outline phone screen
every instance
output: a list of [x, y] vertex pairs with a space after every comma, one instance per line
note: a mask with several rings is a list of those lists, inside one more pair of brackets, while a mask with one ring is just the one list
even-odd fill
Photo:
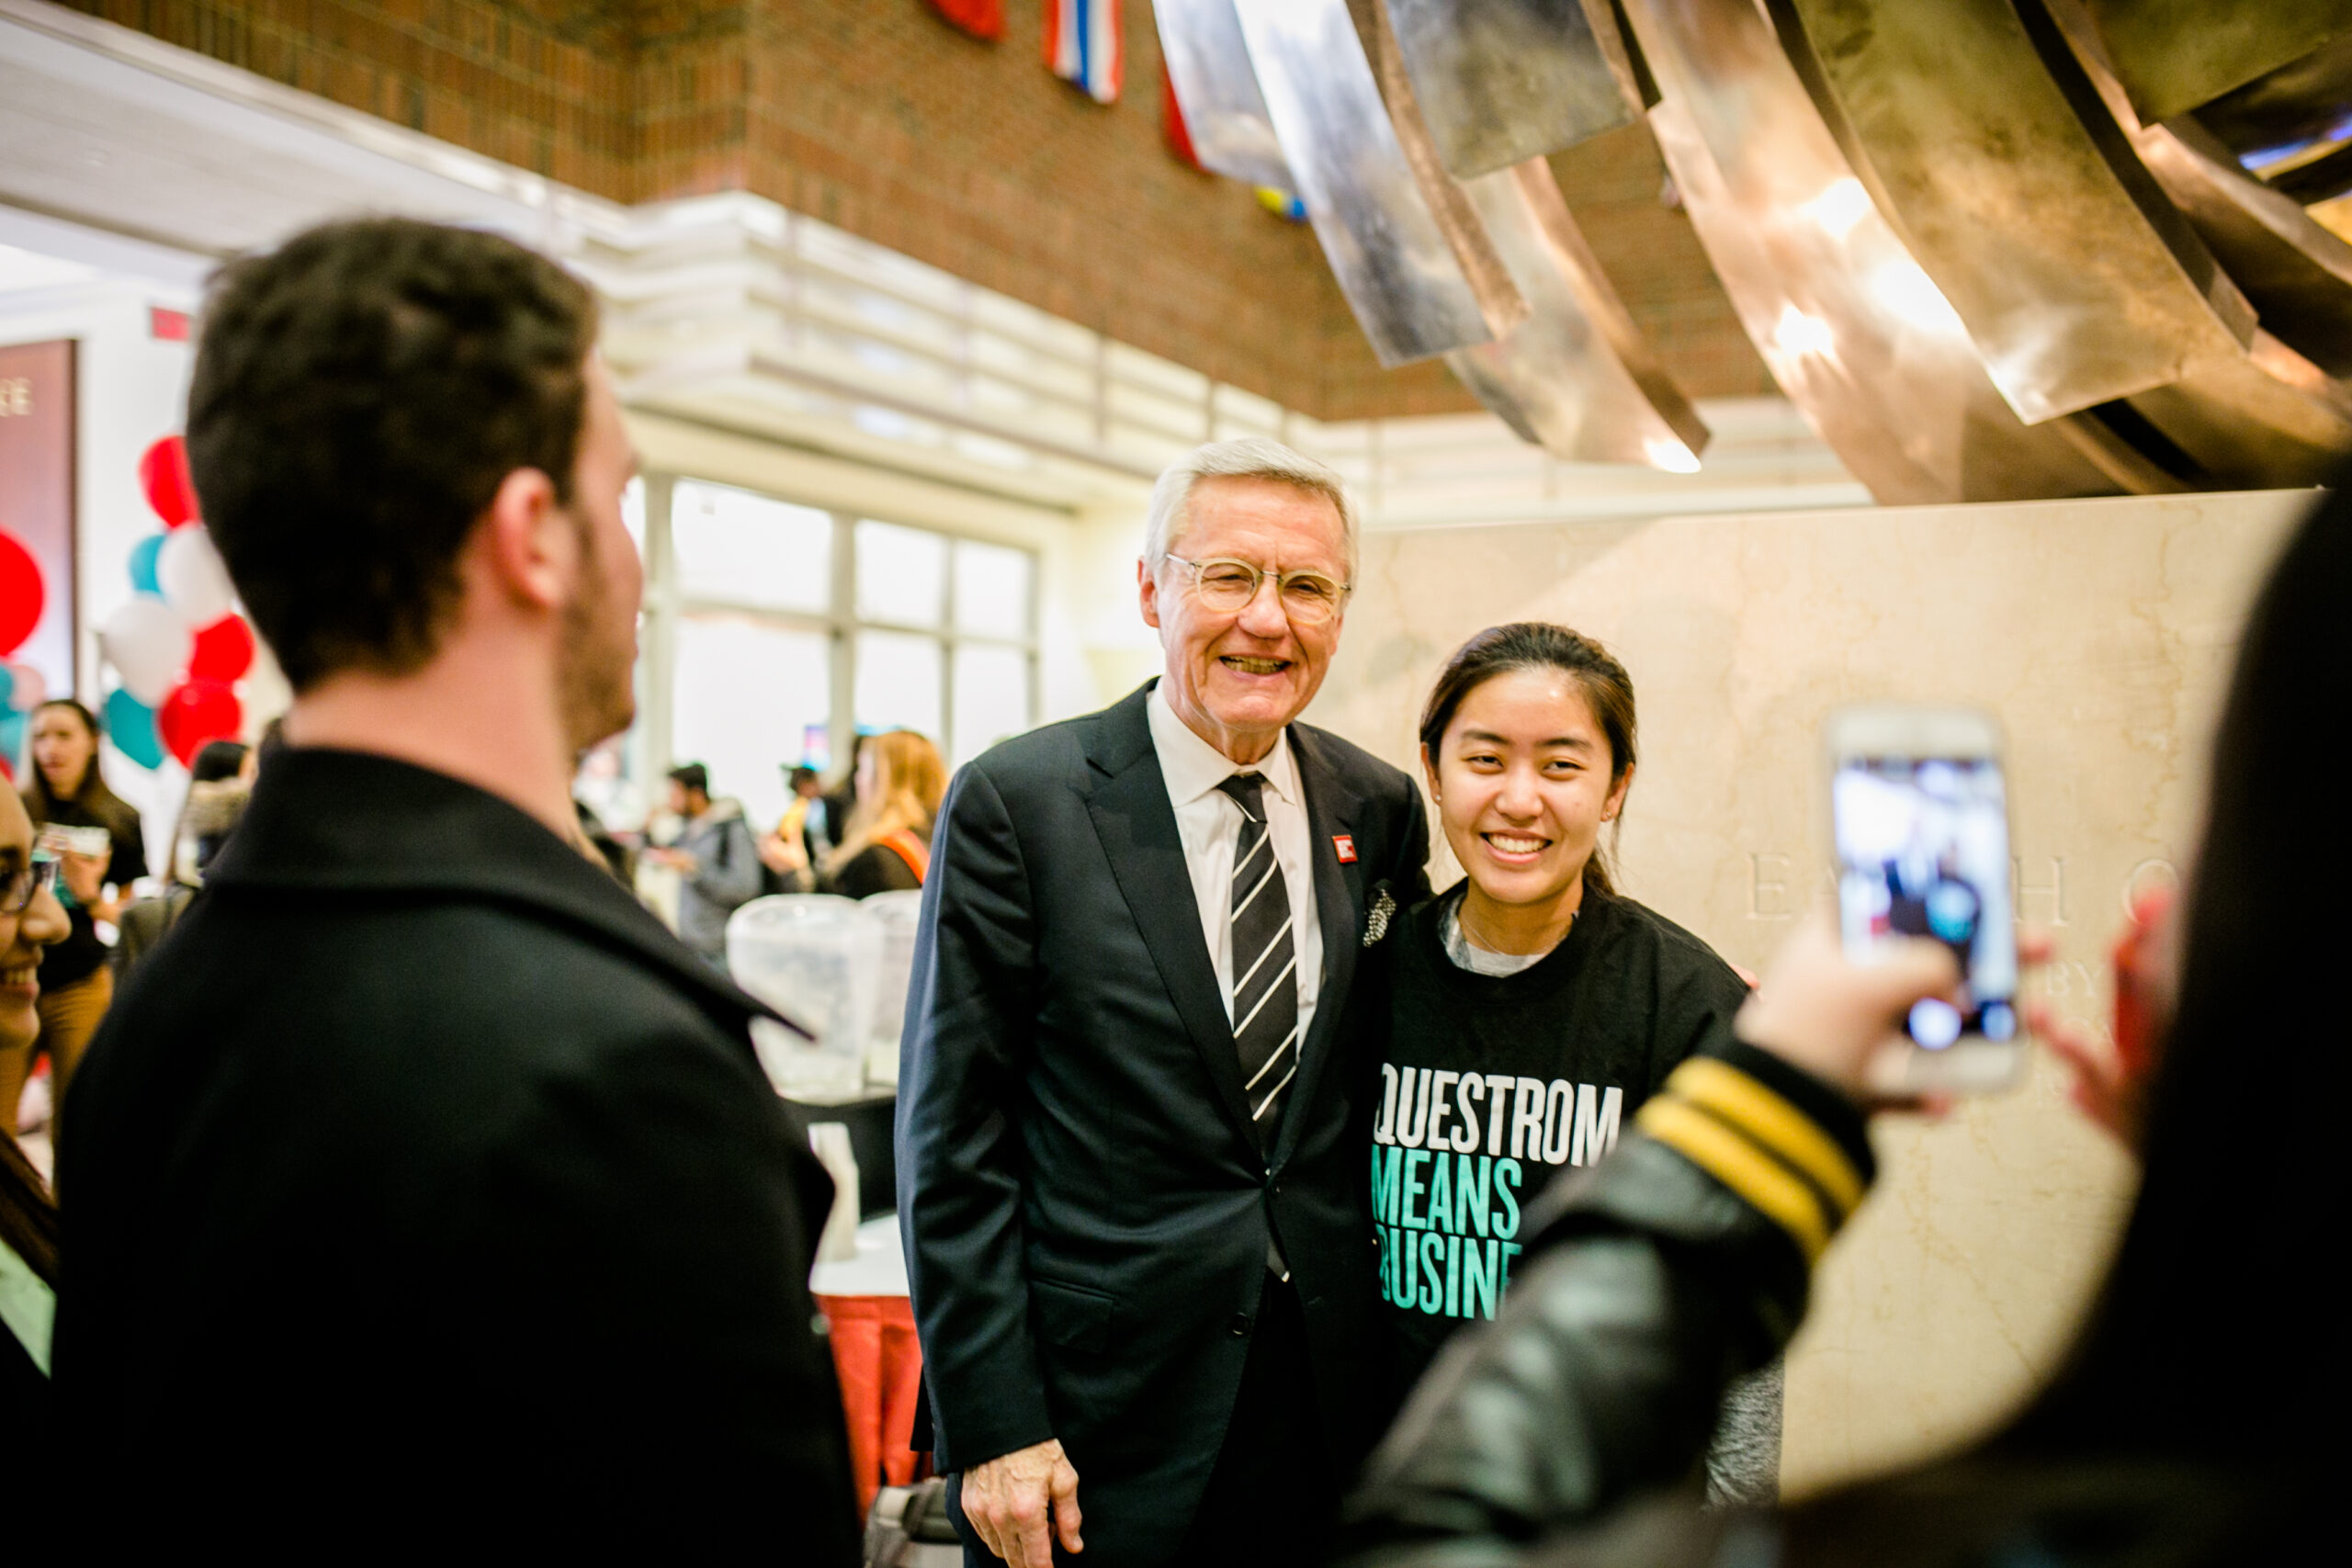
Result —
[[1962, 1008], [1930, 998], [1912, 1008], [1905, 1031], [1917, 1045], [1932, 1051], [1946, 1049], [1969, 1033], [1999, 1043], [2015, 1039], [2019, 1032], [2015, 1006], [2018, 977], [2010, 905], [2010, 864], [2003, 775], [1996, 757], [1849, 757], [1839, 761], [1833, 778], [1833, 827], [1839, 866], [1838, 902], [1845, 946], [1854, 954], [1894, 937], [1920, 937], [1944, 942], [1959, 959], [1965, 981]]

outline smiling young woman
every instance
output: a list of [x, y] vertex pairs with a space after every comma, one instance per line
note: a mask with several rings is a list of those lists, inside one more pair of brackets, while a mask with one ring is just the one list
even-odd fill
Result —
[[[1457, 1328], [1494, 1314], [1519, 1250], [1520, 1215], [1555, 1175], [1599, 1161], [1636, 1111], [1684, 1058], [1727, 1035], [1747, 987], [1702, 941], [1613, 888], [1602, 841], [1623, 810], [1636, 765], [1636, 715], [1631, 677], [1599, 643], [1557, 625], [1519, 622], [1481, 632], [1455, 652], [1437, 679], [1420, 723], [1423, 770], [1447, 840], [1466, 875], [1457, 887], [1406, 913], [1385, 940], [1390, 996], [1371, 1164], [1385, 1296], [1398, 1336], [1402, 1379], [1408, 1386]], [[1718, 1495], [1768, 1499], [1777, 1474], [1777, 1393], [1759, 1411], [1742, 1406], [1736, 1445], [1720, 1450], [1713, 1463]]]

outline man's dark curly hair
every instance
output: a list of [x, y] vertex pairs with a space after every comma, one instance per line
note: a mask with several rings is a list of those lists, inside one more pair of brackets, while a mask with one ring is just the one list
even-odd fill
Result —
[[585, 285], [548, 259], [495, 234], [382, 217], [331, 223], [222, 268], [210, 287], [189, 397], [187, 446], [204, 519], [248, 611], [298, 693], [345, 668], [407, 673], [433, 656], [460, 592], [456, 561], [475, 524], [509, 472], [540, 469], [567, 502], [585, 412], [585, 367], [596, 333], [596, 302]]

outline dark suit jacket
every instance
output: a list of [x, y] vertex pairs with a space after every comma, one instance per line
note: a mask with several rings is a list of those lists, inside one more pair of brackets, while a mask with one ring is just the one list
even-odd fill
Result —
[[[1334, 1474], [1346, 1475], [1377, 1435], [1379, 1325], [1363, 1149], [1348, 1129], [1363, 1109], [1367, 1020], [1349, 1000], [1373, 885], [1388, 880], [1405, 903], [1423, 886], [1428, 829], [1417, 789], [1406, 776], [1335, 737], [1299, 724], [1290, 728], [1309, 812], [1324, 968], [1317, 1011], [1270, 1160], [1252, 1134], [1237, 1055], [1147, 718], [1149, 685], [1108, 710], [1003, 743], [960, 771], [943, 806], [920, 931], [902, 1058], [898, 1127], [900, 1203], [940, 1468], [958, 1470], [1054, 1436], [1079, 1471], [1088, 1559], [1124, 1565], [1166, 1558], [1182, 1538], [1224, 1438], [1265, 1278], [1269, 1226], [1278, 1235], [1304, 1303]], [[1351, 836], [1356, 860], [1341, 863], [1334, 836]]]
[[[91, 1538], [167, 1531], [179, 1540], [301, 1538], [332, 1553], [408, 1535], [476, 1540], [482, 1529], [624, 1537], [658, 1523], [678, 1542], [753, 1530], [809, 1562], [856, 1562], [859, 1537], [835, 1374], [806, 1282], [831, 1184], [788, 1125], [752, 1054], [747, 1022], [763, 1009], [714, 975], [597, 867], [515, 807], [456, 780], [379, 757], [298, 749], [270, 758], [246, 816], [189, 911], [134, 974], [92, 1045], [66, 1102], [60, 1191], [69, 1192], [54, 1366], [61, 1438], [108, 1505], [75, 1515]], [[310, 1536], [321, 1517], [350, 1530]]]

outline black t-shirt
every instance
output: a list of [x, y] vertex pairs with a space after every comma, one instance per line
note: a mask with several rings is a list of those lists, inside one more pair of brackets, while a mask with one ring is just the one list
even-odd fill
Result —
[[1595, 1162], [1613, 1145], [1623, 1126], [1681, 1061], [1727, 1033], [1747, 987], [1702, 941], [1636, 902], [1588, 888], [1578, 917], [1561, 944], [1533, 965], [1510, 976], [1485, 976], [1458, 967], [1444, 951], [1444, 918], [1463, 896], [1459, 887], [1403, 915], [1388, 936], [1389, 1029], [1377, 1075], [1371, 1161], [1383, 1298], [1397, 1334], [1403, 1387], [1416, 1381], [1442, 1344], [1468, 1320], [1493, 1317], [1518, 1253], [1521, 1213], [1558, 1172]]

